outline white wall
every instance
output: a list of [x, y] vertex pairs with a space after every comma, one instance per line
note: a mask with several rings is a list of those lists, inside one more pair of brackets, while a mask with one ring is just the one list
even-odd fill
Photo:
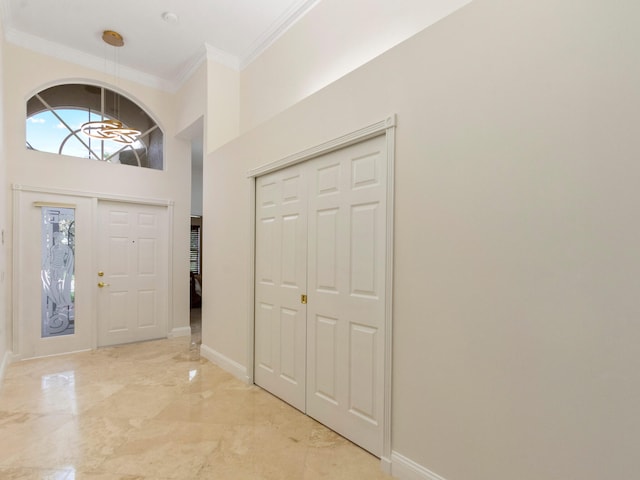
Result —
[[466, 4], [472, 0], [396, 0], [392, 1], [350, 0], [323, 0], [314, 7], [269, 48], [241, 72], [240, 117], [240, 131], [245, 132], [338, 79]]
[[208, 153], [234, 138], [239, 134], [240, 97], [240, 73], [212, 60], [207, 59], [207, 89], [206, 93], [207, 105], [207, 112], [205, 124], [205, 136], [204, 151]]
[[[6, 300], [8, 286], [6, 264], [7, 250], [5, 244], [4, 239], [0, 239], [0, 382], [2, 381], [4, 370], [8, 361], [8, 337], [7, 333], [9, 326], [9, 314]], [[5, 237], [7, 234], [7, 203], [8, 197], [6, 175], [6, 165], [7, 159], [5, 149], [4, 126], [4, 103], [5, 93], [4, 88], [3, 75], [0, 73], [0, 230]], [[2, 22], [0, 22], [0, 66], [3, 66], [4, 52], [4, 38]]]
[[190, 211], [190, 193], [189, 189], [191, 168], [189, 142], [175, 139], [178, 132], [176, 97], [164, 92], [121, 80], [118, 87], [155, 116], [165, 134], [165, 170], [161, 171], [105, 163], [32, 151], [25, 149], [25, 102], [36, 92], [49, 85], [74, 81], [94, 82], [108, 86], [111, 76], [44, 56], [9, 44], [5, 44], [3, 71], [6, 91], [12, 93], [6, 96], [3, 110], [5, 117], [5, 145], [8, 162], [7, 183], [23, 185], [174, 201], [172, 242], [173, 246], [173, 324], [169, 324], [169, 330], [189, 326], [189, 279], [188, 266]]
[[565, 2], [554, 0], [478, 0], [208, 156], [205, 162], [205, 233], [214, 248], [205, 257], [203, 345], [241, 366], [246, 366], [250, 197], [246, 171], [397, 113], [393, 416], [392, 433], [393, 451], [422, 465], [411, 475], [396, 455], [393, 469], [403, 478], [429, 478], [426, 468], [448, 480], [633, 479], [640, 470], [636, 439], [640, 438], [640, 349], [640, 309], [636, 287], [640, 272], [638, 206], [640, 202], [640, 137], [637, 132], [640, 101], [638, 57], [640, 4], [633, 0]]
[[180, 89], [176, 93], [176, 104], [177, 130], [185, 139], [190, 140], [193, 136], [202, 135], [202, 126], [200, 124], [205, 116], [207, 106], [203, 99], [207, 94], [207, 63], [203, 61], [199, 68], [194, 72]]
[[203, 206], [203, 139], [202, 132], [200, 132], [200, 136], [191, 140], [191, 215], [198, 216], [202, 216]]

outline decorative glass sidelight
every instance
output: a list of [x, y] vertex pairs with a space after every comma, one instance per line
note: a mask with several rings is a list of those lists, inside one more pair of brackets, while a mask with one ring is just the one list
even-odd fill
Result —
[[42, 206], [41, 256], [42, 304], [42, 337], [48, 337], [75, 334], [75, 284], [74, 263], [75, 241], [75, 209], [50, 206]]

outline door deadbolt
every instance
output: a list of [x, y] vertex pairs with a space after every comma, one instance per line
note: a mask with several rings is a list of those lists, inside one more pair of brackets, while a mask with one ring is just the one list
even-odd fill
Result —
[[301, 303], [303, 304], [307, 304], [307, 296], [306, 294], [302, 294], [301, 297]]

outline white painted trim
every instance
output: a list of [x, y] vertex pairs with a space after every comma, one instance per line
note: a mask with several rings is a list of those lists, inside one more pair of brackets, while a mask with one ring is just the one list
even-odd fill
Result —
[[[98, 245], [100, 227], [99, 216], [99, 202], [97, 198], [93, 198], [91, 202], [92, 235], [92, 245]], [[91, 346], [94, 350], [98, 348], [98, 308], [92, 308], [90, 321], [91, 323]], [[97, 272], [99, 271], [99, 262], [98, 255], [94, 254], [92, 259], [93, 265], [92, 271]], [[92, 301], [94, 306], [98, 306], [98, 291], [94, 288], [92, 291]]]
[[[21, 204], [21, 196], [19, 191], [14, 188], [13, 195], [13, 209], [12, 228], [13, 232], [12, 239], [12, 251], [13, 249], [12, 261], [12, 333], [11, 331], [13, 352], [20, 352], [20, 340], [21, 296], [21, 289], [18, 287], [19, 283], [19, 273], [21, 270], [21, 243], [19, 240], [19, 227]], [[14, 353], [14, 360], [18, 354]]]
[[[14, 287], [12, 291], [12, 341], [13, 353], [12, 357], [14, 361], [23, 360], [24, 354], [20, 348], [21, 291], [19, 287], [20, 257], [21, 242], [19, 241], [20, 223], [20, 215], [22, 203], [22, 192], [29, 193], [37, 193], [88, 198], [93, 200], [91, 205], [93, 222], [92, 229], [93, 243], [96, 244], [99, 235], [98, 208], [101, 201], [119, 202], [162, 207], [167, 207], [167, 224], [168, 234], [167, 247], [168, 251], [167, 278], [167, 317], [166, 332], [168, 338], [175, 336], [183, 336], [187, 334], [174, 335], [174, 332], [186, 328], [190, 334], [190, 327], [179, 327], [169, 331], [174, 325], [173, 265], [174, 255], [173, 235], [174, 231], [174, 200], [166, 200], [91, 192], [14, 184], [12, 185], [13, 193], [13, 261], [12, 280]], [[91, 347], [95, 349], [98, 345], [98, 318], [96, 309], [94, 307], [91, 322], [92, 331], [89, 335]], [[98, 271], [97, 257], [93, 257], [93, 271]], [[97, 294], [95, 290], [92, 297], [93, 305], [97, 305]]]
[[78, 349], [65, 352], [56, 353], [44, 355], [40, 355], [25, 357], [19, 354], [14, 354], [12, 357], [11, 363], [15, 363], [21, 361], [27, 361], [46, 358], [51, 358], [79, 353], [90, 352], [95, 349], [89, 348], [81, 348], [83, 349]]
[[9, 0], [0, 0], [0, 21], [2, 24], [2, 31], [6, 32], [11, 26], [9, 22], [13, 18], [11, 4]]
[[294, 154], [279, 160], [272, 162], [248, 171], [247, 177], [258, 177], [308, 160], [374, 137], [388, 130], [396, 125], [396, 116], [392, 115], [383, 120], [337, 138]]
[[293, 26], [296, 22], [312, 9], [321, 0], [299, 0], [283, 13], [277, 21], [254, 42], [245, 55], [241, 58], [239, 66], [241, 70], [245, 68], [262, 54]]
[[189, 326], [185, 327], [176, 327], [171, 330], [168, 335], [168, 338], [189, 337], [191, 336], [191, 328], [192, 327]]
[[394, 217], [395, 182], [394, 178], [395, 166], [395, 114], [392, 121], [387, 121], [386, 135], [387, 151], [387, 189], [386, 212], [386, 249], [385, 306], [385, 341], [384, 386], [383, 438], [382, 459], [391, 465], [390, 459], [392, 454], [391, 436], [392, 410], [392, 365], [393, 359], [392, 355], [393, 343], [393, 290], [394, 268], [394, 234], [395, 230]]
[[249, 262], [249, 277], [247, 309], [247, 376], [249, 383], [253, 384], [255, 379], [254, 375], [255, 359], [255, 253], [256, 243], [255, 238], [256, 230], [255, 226], [256, 216], [255, 201], [256, 203], [256, 180], [253, 176], [250, 180], [250, 196], [249, 237], [249, 250], [248, 254]]
[[[165, 78], [123, 65], [118, 65], [119, 75], [123, 78], [140, 84], [172, 93], [177, 92], [188, 80], [206, 59], [212, 60], [236, 71], [240, 71], [245, 68], [262, 54], [293, 26], [296, 22], [312, 9], [321, 0], [298, 0], [279, 17], [247, 50], [244, 55], [239, 57], [205, 43], [204, 49], [195, 55], [171, 78]], [[10, 21], [13, 17], [11, 13], [10, 2], [6, 0], [1, 0], [0, 5], [1, 19], [6, 41], [15, 45], [64, 61], [105, 73], [114, 71], [116, 65], [111, 61], [98, 56], [86, 53], [71, 47], [20, 31]]]
[[167, 273], [167, 307], [168, 311], [167, 318], [167, 329], [172, 329], [170, 336], [177, 330], [184, 328], [188, 329], [190, 337], [191, 331], [190, 326], [175, 328], [174, 295], [174, 252], [175, 248], [174, 243], [174, 203], [171, 201], [167, 207], [167, 232], [168, 236], [167, 241], [168, 256]]
[[235, 56], [217, 48], [209, 44], [205, 43], [206, 59], [210, 60], [223, 65], [235, 71], [239, 71], [240, 65], [238, 58]]
[[242, 365], [211, 348], [204, 344], [201, 344], [200, 351], [201, 356], [218, 366], [243, 382], [249, 384], [246, 368]]
[[91, 192], [76, 190], [61, 189], [48, 187], [31, 186], [27, 185], [14, 184], [12, 187], [14, 191], [34, 192], [39, 193], [71, 196], [91, 198], [95, 198], [102, 201], [122, 202], [129, 203], [142, 204], [156, 206], [174, 206], [174, 200], [167, 200], [139, 197], [121, 195], [95, 192]]
[[401, 480], [445, 480], [444, 478], [424, 467], [404, 456], [394, 451], [392, 454], [391, 474], [395, 477]]
[[382, 457], [380, 460], [380, 466], [382, 471], [388, 475], [391, 475], [392, 469], [392, 463], [390, 458]]
[[7, 367], [12, 363], [12, 356], [13, 356], [11, 351], [7, 351], [3, 357], [2, 361], [0, 364], [0, 387], [1, 389], [3, 383]]
[[89, 54], [68, 46], [54, 42], [20, 31], [13, 27], [5, 28], [5, 38], [8, 42], [18, 46], [41, 54], [103, 73], [113, 72], [117, 67], [120, 77], [139, 84], [169, 92], [174, 91], [174, 86], [166, 79], [123, 65], [117, 65], [113, 62], [97, 56]]
[[207, 59], [207, 52], [206, 47], [203, 48], [189, 60], [183, 68], [175, 74], [172, 83], [172, 93], [175, 93], [183, 87]]

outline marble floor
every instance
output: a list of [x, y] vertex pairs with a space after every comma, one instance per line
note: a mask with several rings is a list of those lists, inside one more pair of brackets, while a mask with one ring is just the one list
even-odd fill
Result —
[[98, 349], [93, 351], [14, 363], [8, 367], [0, 393], [0, 479], [61, 480], [86, 479], [104, 480], [185, 479], [243, 480], [391, 479], [381, 471], [379, 460], [258, 387], [246, 385], [199, 356], [198, 342], [186, 337]]

